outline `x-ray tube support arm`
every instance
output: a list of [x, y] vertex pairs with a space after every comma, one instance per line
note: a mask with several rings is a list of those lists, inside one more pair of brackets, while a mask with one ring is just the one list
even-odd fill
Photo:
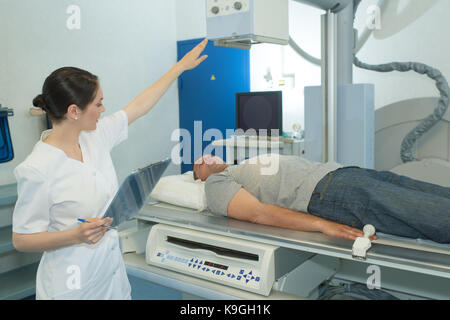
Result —
[[348, 6], [354, 0], [295, 0], [295, 1], [327, 11], [329, 11], [333, 13], [337, 13], [339, 12]]
[[300, 3], [321, 9], [326, 11], [326, 14], [322, 16], [322, 79], [323, 101], [323, 126], [322, 131], [323, 139], [322, 162], [337, 161], [337, 89], [338, 85], [353, 84], [353, 54], [355, 43], [353, 24], [353, 0], [294, 0]]

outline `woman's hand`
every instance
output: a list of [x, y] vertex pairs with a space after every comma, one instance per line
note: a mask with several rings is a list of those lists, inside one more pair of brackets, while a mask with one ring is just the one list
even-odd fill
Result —
[[110, 226], [112, 222], [112, 218], [106, 218], [102, 219], [96, 218], [88, 218], [85, 223], [81, 223], [76, 229], [77, 240], [81, 243], [92, 244], [96, 244], [104, 235], [106, 231], [106, 227]]
[[204, 56], [199, 57], [200, 55], [204, 50], [209, 40], [205, 38], [204, 40], [193, 49], [189, 52], [178, 62], [182, 69], [182, 71], [190, 70], [195, 68], [196, 67], [208, 57], [207, 55], [202, 55]]
[[[326, 220], [321, 222], [321, 232], [327, 235], [334, 237], [342, 238], [352, 240], [356, 240], [357, 237], [364, 237], [364, 232], [358, 229], [334, 222]], [[379, 238], [375, 235], [368, 238], [372, 241]]]

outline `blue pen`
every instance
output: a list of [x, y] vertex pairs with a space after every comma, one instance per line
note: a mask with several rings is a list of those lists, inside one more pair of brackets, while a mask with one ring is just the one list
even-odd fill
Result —
[[[80, 222], [85, 223], [89, 223], [91, 222], [84, 219], [80, 218], [76, 219]], [[117, 229], [116, 227], [112, 227], [108, 226], [110, 227], [106, 227], [106, 229]]]

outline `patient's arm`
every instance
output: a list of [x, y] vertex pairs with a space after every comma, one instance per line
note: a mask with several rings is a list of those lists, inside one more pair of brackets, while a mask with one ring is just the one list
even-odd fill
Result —
[[354, 240], [358, 237], [363, 237], [364, 233], [360, 230], [344, 225], [323, 219], [312, 215], [283, 208], [278, 206], [261, 203], [257, 198], [243, 188], [241, 188], [235, 195], [230, 202], [228, 206], [228, 216], [236, 219], [248, 221], [255, 223], [277, 227], [301, 231], [321, 232], [330, 236], [344, 238]]

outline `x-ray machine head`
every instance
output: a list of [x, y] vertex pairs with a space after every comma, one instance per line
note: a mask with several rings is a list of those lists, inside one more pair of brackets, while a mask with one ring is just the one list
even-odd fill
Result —
[[[353, 27], [354, 13], [354, 0], [294, 0], [326, 11], [321, 18], [322, 42], [322, 54], [321, 59], [322, 79], [320, 105], [309, 110], [321, 109], [320, 116], [320, 123], [315, 123], [310, 127], [320, 127], [321, 132], [313, 133], [306, 128], [306, 136], [311, 135], [320, 136], [319, 141], [311, 141], [311, 147], [321, 150], [313, 150], [314, 157], [309, 159], [323, 162], [334, 161], [344, 164], [373, 167], [373, 155], [369, 154], [373, 143], [373, 138], [369, 137], [359, 144], [344, 138], [361, 135], [367, 136], [362, 132], [338, 132], [338, 125], [345, 131], [346, 127], [338, 117], [338, 101], [342, 101], [341, 93], [343, 86], [351, 86], [353, 82], [353, 55], [356, 42], [356, 33]], [[250, 49], [253, 44], [266, 43], [285, 45], [289, 44], [289, 0], [206, 0], [207, 37], [214, 41], [215, 45], [243, 49]], [[363, 101], [368, 101], [372, 98], [365, 94], [372, 89], [358, 87], [364, 97], [359, 101], [349, 101], [356, 107]], [[357, 156], [353, 153], [344, 156], [344, 150], [364, 150]], [[363, 121], [372, 121], [371, 115], [363, 114], [369, 119], [359, 119]], [[362, 159], [356, 162], [346, 161], [355, 158]], [[345, 100], [342, 105], [350, 105]]]

